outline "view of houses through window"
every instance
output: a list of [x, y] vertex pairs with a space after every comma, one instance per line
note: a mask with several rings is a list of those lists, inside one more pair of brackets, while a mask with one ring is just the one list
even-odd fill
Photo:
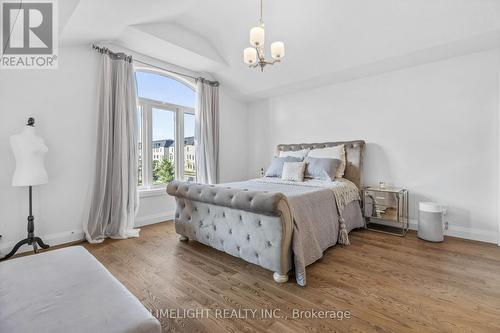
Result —
[[174, 78], [156, 72], [137, 70], [136, 75], [139, 102], [138, 111], [138, 122], [140, 129], [138, 133], [138, 185], [143, 188], [148, 188], [166, 184], [174, 179], [181, 179], [189, 181], [196, 181], [194, 134], [195, 120], [194, 112], [195, 92], [191, 86]]

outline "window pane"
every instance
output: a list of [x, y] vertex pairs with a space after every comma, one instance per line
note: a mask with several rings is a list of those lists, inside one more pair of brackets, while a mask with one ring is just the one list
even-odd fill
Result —
[[190, 87], [172, 78], [149, 72], [136, 71], [137, 91], [139, 97], [146, 98], [158, 101], [190, 107], [194, 108], [196, 97], [195, 91]]
[[187, 181], [196, 181], [195, 155], [194, 137], [195, 125], [195, 118], [194, 114], [184, 113], [184, 179]]
[[164, 184], [173, 180], [175, 176], [175, 114], [173, 111], [156, 108], [152, 108], [152, 158], [153, 184]]
[[142, 186], [143, 184], [142, 160], [142, 107], [138, 106], [137, 111], [137, 124], [138, 128], [137, 135], [137, 145], [138, 151], [137, 153], [138, 159], [137, 163], [138, 167], [138, 186]]

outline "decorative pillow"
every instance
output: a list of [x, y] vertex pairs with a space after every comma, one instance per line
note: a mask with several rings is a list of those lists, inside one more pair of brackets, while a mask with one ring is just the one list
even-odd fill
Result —
[[309, 148], [305, 149], [296, 151], [280, 151], [279, 156], [280, 157], [292, 156], [293, 157], [301, 158], [302, 161], [308, 154], [310, 150]]
[[289, 157], [273, 157], [273, 158], [270, 165], [265, 174], [266, 177], [280, 177], [282, 176], [283, 166], [285, 162], [299, 162], [303, 160], [300, 158], [288, 156]]
[[342, 161], [338, 159], [306, 157], [305, 160], [306, 166], [305, 177], [317, 179], [322, 180], [332, 181], [335, 179], [338, 169], [341, 165]]
[[337, 170], [336, 177], [334, 178], [340, 178], [344, 175], [346, 164], [346, 157], [344, 145], [338, 145], [338, 146], [316, 149], [314, 149], [309, 152], [308, 157], [321, 158], [328, 158], [341, 160], [342, 162], [340, 166]]
[[302, 182], [304, 179], [304, 174], [306, 166], [306, 162], [285, 162], [283, 166], [282, 179], [283, 180]]

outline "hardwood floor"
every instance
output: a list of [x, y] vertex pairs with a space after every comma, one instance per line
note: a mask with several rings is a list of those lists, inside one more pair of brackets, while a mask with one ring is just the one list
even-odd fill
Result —
[[[320, 261], [308, 267], [307, 274], [308, 284], [306, 288], [297, 287], [292, 276], [288, 284], [274, 284], [271, 272], [195, 242], [179, 242], [171, 221], [142, 228], [140, 238], [120, 241], [109, 240], [101, 244], [83, 244], [101, 262], [160, 319], [165, 331], [182, 332], [327, 332], [500, 332], [500, 248], [495, 245], [450, 238], [439, 244], [420, 241], [413, 232], [402, 238], [363, 230], [350, 233], [351, 246], [336, 246], [328, 250]], [[352, 314], [350, 319], [293, 319], [293, 310], [347, 310]], [[257, 309], [256, 318], [238, 318], [216, 319], [216, 309]], [[173, 309], [182, 317], [181, 309], [205, 309], [209, 309], [206, 319], [168, 318], [166, 310]], [[278, 309], [279, 316], [288, 318], [262, 318], [260, 309]]]

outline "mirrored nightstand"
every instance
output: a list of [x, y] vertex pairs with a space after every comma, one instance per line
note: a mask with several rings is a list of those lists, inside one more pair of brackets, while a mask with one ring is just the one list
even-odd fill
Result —
[[[377, 187], [366, 187], [363, 191], [363, 210], [367, 229], [399, 236], [405, 236], [409, 227], [409, 222], [408, 218], [409, 214], [408, 193], [406, 189], [390, 187], [379, 188]], [[379, 223], [385, 221], [393, 222], [396, 226], [389, 226]]]

